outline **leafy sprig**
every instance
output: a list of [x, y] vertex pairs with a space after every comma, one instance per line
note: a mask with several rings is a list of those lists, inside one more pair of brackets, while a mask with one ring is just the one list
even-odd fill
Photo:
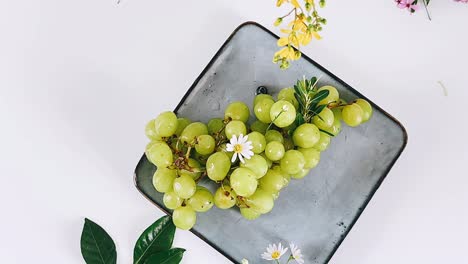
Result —
[[329, 90], [324, 90], [318, 91], [317, 84], [320, 79], [313, 77], [309, 80], [304, 78], [303, 80], [298, 80], [294, 87], [294, 95], [299, 104], [299, 109], [296, 118], [296, 125], [298, 126], [304, 123], [311, 123], [313, 117], [317, 115], [320, 119], [320, 113], [327, 105], [319, 105], [319, 102], [325, 98], [329, 95]]

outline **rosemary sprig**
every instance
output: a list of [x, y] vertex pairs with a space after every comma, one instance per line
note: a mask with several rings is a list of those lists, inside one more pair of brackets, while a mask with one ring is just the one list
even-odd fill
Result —
[[319, 114], [323, 110], [324, 106], [322, 105], [318, 105], [318, 103], [329, 95], [329, 91], [327, 90], [318, 91], [317, 84], [320, 78], [313, 77], [309, 80], [304, 77], [303, 80], [298, 80], [294, 87], [295, 93], [294, 95], [299, 104], [299, 110], [296, 119], [296, 125], [300, 125], [304, 123], [311, 123], [314, 116]]

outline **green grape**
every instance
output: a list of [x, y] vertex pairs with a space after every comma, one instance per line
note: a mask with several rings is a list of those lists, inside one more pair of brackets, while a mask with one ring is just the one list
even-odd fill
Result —
[[301, 171], [295, 174], [292, 174], [291, 177], [295, 179], [301, 179], [305, 177], [310, 171], [310, 169], [303, 168]]
[[334, 115], [331, 109], [330, 109], [326, 107], [320, 112], [320, 114], [313, 117], [313, 123], [320, 129], [325, 129], [331, 127], [334, 121]]
[[233, 207], [236, 203], [236, 199], [237, 195], [235, 191], [229, 186], [225, 185], [221, 186], [223, 187], [219, 187], [215, 193], [214, 198], [214, 202], [217, 207], [221, 209], [227, 209]]
[[268, 164], [267, 162], [262, 156], [258, 155], [253, 155], [250, 159], [246, 159], [245, 162], [240, 164], [240, 167], [250, 169], [255, 175], [257, 179], [258, 179], [264, 176], [268, 170]]
[[276, 171], [283, 176], [283, 183], [284, 181], [283, 187], [285, 187], [289, 184], [291, 177], [292, 176], [282, 171], [280, 166], [278, 165], [276, 165], [271, 169]]
[[173, 112], [169, 111], [162, 113], [156, 117], [154, 124], [155, 124], [155, 130], [156, 134], [162, 137], [167, 137], [171, 136], [176, 132], [178, 123], [177, 117]]
[[187, 199], [191, 197], [195, 193], [196, 189], [196, 184], [193, 178], [189, 176], [185, 175], [182, 175], [174, 180], [173, 185], [173, 189], [176, 194], [180, 197], [184, 199]]
[[284, 183], [285, 183], [284, 178], [281, 173], [276, 170], [271, 169], [267, 171], [266, 175], [259, 180], [259, 186], [264, 190], [273, 194], [278, 192], [285, 186]]
[[267, 144], [265, 150], [265, 154], [268, 159], [272, 161], [277, 161], [284, 157], [285, 151], [285, 149], [283, 144], [277, 141], [272, 141], [268, 143]]
[[182, 142], [189, 144], [193, 144], [195, 140], [195, 138], [201, 135], [206, 135], [208, 134], [208, 130], [206, 125], [200, 122], [196, 122], [189, 124], [183, 131], [180, 137], [179, 137]]
[[320, 133], [320, 137], [319, 141], [312, 147], [319, 151], [323, 151], [327, 149], [330, 143], [331, 139], [331, 137], [325, 133], [321, 132]]
[[262, 153], [265, 149], [266, 145], [266, 141], [265, 136], [261, 134], [258, 132], [255, 131], [248, 134], [248, 141], [252, 142], [252, 151], [257, 154]]
[[341, 121], [335, 117], [333, 125], [330, 128], [326, 129], [322, 129], [325, 131], [335, 136], [336, 136], [340, 133], [341, 129]]
[[339, 94], [336, 88], [332, 86], [324, 86], [320, 88], [319, 87], [318, 91], [327, 90], [329, 91], [329, 95], [318, 103], [319, 105], [323, 105], [328, 104], [332, 102], [338, 102], [339, 98]]
[[363, 115], [362, 122], [367, 122], [370, 118], [372, 115], [372, 111], [373, 113], [372, 107], [370, 104], [370, 103], [363, 99], [357, 99], [356, 102], [356, 104], [360, 106], [363, 111]]
[[168, 145], [164, 142], [157, 142], [153, 144], [146, 150], [146, 155], [149, 161], [158, 167], [164, 167], [164, 168], [172, 164], [173, 160], [173, 155], [172, 151]]
[[268, 124], [266, 124], [258, 120], [257, 120], [253, 122], [250, 127], [251, 131], [255, 131], [261, 133], [261, 134], [265, 134], [268, 127]]
[[166, 192], [163, 197], [163, 202], [165, 206], [169, 209], [173, 210], [181, 206], [183, 202], [183, 199], [178, 196], [173, 190]]
[[345, 106], [342, 111], [342, 113], [343, 121], [349, 126], [353, 127], [357, 126], [362, 123], [364, 114], [362, 109], [358, 104], [354, 103], [353, 104]]
[[295, 92], [294, 88], [291, 87], [287, 88], [281, 89], [277, 97], [279, 102], [279, 100], [284, 100], [289, 102], [293, 104], [296, 109], [298, 109], [299, 105], [298, 101], [297, 100], [294, 95], [295, 93]]
[[152, 181], [153, 185], [158, 192], [164, 193], [169, 191], [172, 190], [173, 181], [177, 176], [176, 170], [164, 168], [165, 167], [162, 167], [157, 169], [153, 176], [153, 180]]
[[273, 97], [271, 95], [267, 94], [259, 94], [254, 97], [253, 106], [257, 105], [257, 103], [264, 99], [269, 99], [273, 100]]
[[279, 131], [273, 130], [268, 130], [265, 134], [265, 138], [267, 143], [274, 141], [277, 141], [281, 143], [284, 143], [284, 139], [282, 135]]
[[286, 127], [290, 125], [295, 121], [296, 115], [296, 111], [294, 107], [291, 103], [287, 101], [282, 100], [273, 104], [270, 110], [270, 117], [272, 121], [276, 126], [281, 128]]
[[225, 132], [225, 133], [228, 139], [231, 139], [234, 134], [237, 138], [240, 134], [245, 135], [246, 135], [247, 131], [246, 125], [241, 121], [235, 120], [230, 122], [226, 125]]
[[201, 135], [197, 137], [197, 143], [195, 144], [195, 148], [197, 152], [203, 155], [207, 155], [213, 153], [215, 148], [215, 140], [212, 136], [208, 135]]
[[303, 169], [305, 164], [305, 160], [304, 156], [300, 151], [294, 150], [290, 150], [285, 152], [284, 157], [281, 159], [280, 164], [282, 171], [283, 171], [288, 174], [295, 174], [299, 172]]
[[262, 214], [266, 214], [272, 210], [274, 205], [274, 201], [273, 197], [270, 193], [260, 188], [256, 190], [254, 194], [247, 198], [246, 204], [251, 208], [258, 212]]
[[225, 144], [221, 144], [216, 151], [225, 153], [228, 157], [230, 161], [231, 161], [234, 154], [234, 152], [232, 151], [227, 151], [227, 143], [223, 143]]
[[196, 213], [190, 206], [186, 205], [178, 208], [173, 211], [173, 213], [172, 217], [174, 225], [178, 228], [184, 230], [188, 230], [192, 228], [195, 225], [196, 221]]
[[230, 177], [230, 185], [238, 195], [242, 196], [247, 197], [253, 194], [257, 188], [257, 184], [258, 184], [256, 177], [256, 175], [250, 169], [244, 168], [236, 168], [232, 173]]
[[211, 209], [214, 203], [214, 201], [213, 196], [209, 190], [204, 187], [200, 186], [198, 186], [196, 191], [194, 195], [187, 200], [187, 204], [193, 208], [196, 212], [205, 212]]
[[306, 123], [301, 125], [294, 131], [293, 136], [293, 140], [295, 145], [299, 147], [306, 148], [310, 148], [314, 146], [319, 140], [320, 138], [320, 134], [319, 130], [314, 124]]
[[344, 107], [336, 107], [331, 109], [333, 113], [334, 117], [334, 119], [342, 120], [342, 108]]
[[145, 153], [149, 151], [149, 149], [151, 149], [156, 143], [160, 143], [163, 142], [164, 144], [164, 141], [152, 141], [154, 140], [150, 141], [146, 146], [145, 149]]
[[185, 128], [191, 123], [191, 120], [187, 118], [178, 118], [177, 121], [178, 123], [176, 132], [174, 134], [178, 136], [180, 136]]
[[[214, 136], [217, 133], [223, 129], [224, 125], [224, 120], [220, 118], [213, 118], [208, 122], [207, 126], [209, 134]], [[224, 135], [224, 132], [222, 132], [222, 135]]]
[[206, 163], [206, 167], [207, 175], [211, 180], [216, 181], [220, 181], [224, 179], [227, 175], [229, 171], [231, 166], [231, 162], [229, 158], [226, 153], [222, 152], [216, 152], [209, 157]]
[[148, 122], [145, 128], [145, 133], [146, 135], [150, 140], [161, 141], [161, 136], [157, 135], [155, 128], [155, 119], [153, 119]]
[[258, 120], [259, 120], [264, 123], [270, 123], [273, 121], [272, 120], [270, 116], [270, 112], [271, 108], [275, 102], [274, 101], [274, 100], [267, 98], [269, 99], [263, 99], [258, 101], [254, 106], [254, 113]]
[[265, 160], [267, 162], [268, 168], [271, 168], [273, 164], [273, 162], [269, 159], [267, 157], [265, 153], [266, 152], [261, 153], [260, 156], [262, 156]]
[[238, 120], [244, 122], [244, 123], [248, 121], [250, 115], [250, 111], [248, 107], [245, 103], [238, 101], [239, 102], [234, 102], [228, 105], [225, 111], [225, 119]]
[[283, 144], [286, 151], [289, 150], [294, 149], [295, 146], [291, 138], [286, 138], [285, 137], [284, 142]]
[[248, 220], [254, 220], [258, 218], [258, 217], [262, 214], [258, 212], [251, 208], [240, 208], [240, 212], [243, 217]]
[[303, 155], [305, 159], [304, 169], [305, 168], [310, 169], [316, 167], [320, 160], [320, 152], [314, 148], [309, 148], [305, 149], [303, 148], [299, 148], [298, 151], [300, 151]]
[[192, 158], [189, 158], [188, 161], [188, 167], [190, 168], [185, 169], [181, 169], [178, 171], [180, 176], [188, 176], [195, 180], [197, 180], [201, 175], [202, 174], [201, 165], [198, 161]]

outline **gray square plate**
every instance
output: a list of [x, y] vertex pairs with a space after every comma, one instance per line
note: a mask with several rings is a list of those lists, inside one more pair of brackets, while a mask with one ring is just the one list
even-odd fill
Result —
[[[308, 253], [305, 257], [306, 263], [324, 263], [328, 262], [367, 204], [405, 147], [407, 140], [406, 131], [400, 123], [372, 102], [374, 113], [370, 121], [356, 128], [350, 128], [344, 125], [341, 133], [333, 139], [329, 149], [322, 153], [321, 162], [303, 180], [294, 180], [281, 193], [272, 212], [253, 221], [244, 220], [236, 209], [222, 210], [215, 207], [208, 212], [197, 214], [197, 223], [191, 231], [234, 262], [239, 263], [242, 258], [247, 258], [253, 263], [262, 263], [260, 255], [269, 243], [294, 242]], [[321, 76], [320, 85], [330, 84], [336, 87], [345, 100], [365, 97], [312, 60], [304, 55], [286, 71], [280, 70], [278, 66], [272, 63], [272, 56], [278, 48], [276, 44], [278, 37], [260, 25], [252, 22], [247, 22], [238, 27], [223, 45], [187, 92], [175, 110], [181, 116], [206, 122], [211, 118], [224, 116], [224, 109], [230, 102], [239, 100], [251, 104], [257, 87], [261, 85], [268, 87], [270, 94], [275, 95], [282, 88], [290, 86], [298, 79], [304, 77]], [[135, 173], [135, 183], [138, 190], [154, 204], [169, 214], [170, 210], [164, 207], [162, 200], [163, 195], [155, 191], [152, 185], [152, 176], [156, 169], [143, 155], [136, 168]]]

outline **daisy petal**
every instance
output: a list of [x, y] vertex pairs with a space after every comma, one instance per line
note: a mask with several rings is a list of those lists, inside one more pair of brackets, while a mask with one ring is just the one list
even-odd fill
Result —
[[244, 143], [243, 134], [240, 134], [238, 138], [238, 144], [243, 144]]
[[[237, 154], [238, 155], [235, 151], [232, 157], [231, 161], [233, 164], [236, 160], [237, 158]], [[240, 155], [239, 156], [240, 158]]]
[[230, 152], [234, 151], [234, 146], [232, 144], [228, 143], [226, 145], [226, 150]]
[[239, 158], [242, 163], [245, 163], [243, 156], [241, 154], [237, 155], [239, 156]]
[[234, 145], [238, 144], [238, 141], [235, 135], [234, 134], [230, 140], [230, 142], [233, 146]]
[[244, 143], [246, 143], [248, 139], [248, 135], [245, 135], [244, 139]]

